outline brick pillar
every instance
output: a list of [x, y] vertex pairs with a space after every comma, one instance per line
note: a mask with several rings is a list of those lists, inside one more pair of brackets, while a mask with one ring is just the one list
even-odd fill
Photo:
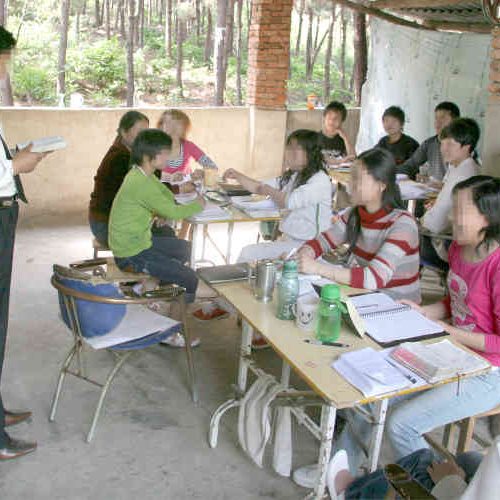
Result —
[[490, 78], [488, 106], [486, 111], [484, 135], [482, 156], [483, 160], [483, 172], [491, 175], [500, 176], [500, 141], [498, 141], [498, 125], [500, 122], [500, 27], [495, 27], [492, 31], [492, 40], [490, 54]]
[[249, 35], [248, 54], [247, 105], [266, 109], [285, 109], [287, 97], [286, 82], [288, 78], [291, 19], [293, 0], [253, 0], [252, 17]]

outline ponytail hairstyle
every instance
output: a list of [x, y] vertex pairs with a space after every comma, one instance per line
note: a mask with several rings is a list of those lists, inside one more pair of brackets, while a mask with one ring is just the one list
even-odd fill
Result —
[[500, 179], [485, 175], [476, 175], [458, 183], [454, 187], [452, 192], [454, 196], [460, 190], [470, 189], [472, 193], [472, 199], [474, 204], [482, 215], [486, 218], [488, 225], [480, 231], [483, 233], [483, 239], [477, 248], [484, 244], [487, 248], [495, 242], [500, 244]]
[[[377, 148], [372, 148], [360, 154], [356, 160], [361, 161], [368, 174], [376, 180], [384, 184], [385, 188], [382, 197], [382, 207], [389, 212], [396, 208], [403, 208], [400, 191], [396, 181], [396, 164], [393, 155], [385, 149]], [[361, 223], [359, 211], [359, 207], [355, 206], [351, 211], [347, 223], [347, 241], [349, 244], [349, 250], [352, 250], [355, 246], [361, 230]]]
[[[307, 160], [306, 166], [299, 172], [295, 179], [292, 189], [295, 189], [300, 186], [307, 183], [310, 178], [315, 174], [320, 171], [326, 172], [323, 162], [323, 158], [319, 142], [319, 134], [314, 131], [304, 129], [300, 129], [291, 133], [286, 140], [287, 147], [294, 141], [306, 152]], [[287, 169], [279, 179], [279, 188], [282, 190], [290, 181], [294, 173], [291, 169]]]

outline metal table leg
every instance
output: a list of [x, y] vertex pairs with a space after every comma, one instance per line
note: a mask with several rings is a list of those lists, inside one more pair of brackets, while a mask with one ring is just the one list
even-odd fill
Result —
[[374, 416], [375, 420], [372, 435], [369, 452], [369, 467], [370, 472], [376, 471], [380, 453], [387, 411], [388, 403], [388, 399], [384, 399], [376, 403], [376, 409], [374, 412]]
[[229, 409], [240, 406], [239, 396], [245, 393], [247, 384], [248, 372], [248, 366], [247, 359], [250, 355], [251, 351], [251, 343], [253, 331], [252, 327], [245, 321], [243, 321], [242, 330], [241, 344], [238, 363], [237, 385], [238, 397], [229, 400], [225, 402], [216, 409], [212, 416], [210, 423], [208, 440], [211, 448], [215, 448], [217, 444], [220, 421], [223, 416]]
[[197, 250], [198, 230], [198, 224], [194, 223], [191, 223], [192, 225], [191, 250], [190, 268], [195, 269], [196, 257]]
[[206, 249], [206, 245], [208, 233], [208, 225], [206, 224], [203, 225], [202, 247], [201, 260], [204, 261], [205, 259]]
[[321, 442], [318, 462], [320, 473], [314, 492], [311, 493], [305, 498], [319, 500], [324, 498], [326, 486], [326, 474], [331, 455], [332, 441], [334, 432], [336, 416], [336, 407], [326, 404], [322, 406], [321, 419]]
[[232, 241], [232, 237], [234, 229], [234, 222], [229, 222], [228, 225], [227, 236], [228, 240], [227, 243], [226, 260], [226, 264], [230, 264], [231, 262]]

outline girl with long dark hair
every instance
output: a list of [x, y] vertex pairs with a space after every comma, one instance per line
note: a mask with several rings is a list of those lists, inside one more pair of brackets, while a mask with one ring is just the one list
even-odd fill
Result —
[[260, 259], [277, 258], [283, 254], [301, 246], [304, 242], [316, 236], [330, 225], [332, 197], [332, 186], [331, 181], [323, 166], [322, 154], [318, 142], [318, 134], [313, 131], [301, 129], [290, 134], [286, 142], [284, 161], [285, 170], [281, 176], [265, 183], [252, 179], [233, 169], [225, 171], [225, 178], [235, 179], [250, 192], [269, 196], [281, 210], [288, 210], [279, 227], [282, 236], [276, 241], [246, 246], [242, 251], [239, 258], [239, 262], [246, 262]]
[[[298, 259], [301, 272], [321, 275], [340, 283], [344, 283], [356, 288], [381, 289], [396, 299], [406, 298], [420, 303], [419, 266], [419, 244], [417, 224], [412, 216], [402, 208], [399, 189], [396, 183], [396, 167], [394, 157], [388, 152], [378, 147], [359, 154], [353, 165], [351, 175], [351, 201], [353, 206], [345, 210], [330, 229], [307, 243], [300, 249]], [[317, 260], [321, 255], [347, 243], [349, 255], [346, 267], [336, 266]]]

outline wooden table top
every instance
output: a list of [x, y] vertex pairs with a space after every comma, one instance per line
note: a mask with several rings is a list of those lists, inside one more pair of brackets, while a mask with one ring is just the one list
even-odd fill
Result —
[[[332, 368], [331, 364], [339, 355], [348, 351], [369, 347], [379, 350], [383, 349], [367, 336], [361, 338], [343, 325], [339, 342], [349, 344], [350, 348], [341, 348], [304, 343], [304, 340], [314, 336], [314, 332], [306, 332], [298, 328], [293, 321], [278, 320], [275, 315], [276, 305], [274, 301], [266, 304], [259, 302], [254, 298], [248, 283], [242, 281], [213, 285], [214, 289], [237, 309], [242, 316], [252, 327], [263, 335], [280, 357], [287, 361], [290, 365], [314, 392], [326, 400], [333, 403], [337, 409], [347, 408], [381, 399], [423, 390], [432, 387], [432, 385], [422, 386], [384, 395], [376, 398], [367, 398]], [[347, 294], [353, 294], [363, 292], [357, 289], [347, 289]], [[456, 376], [440, 383], [446, 383], [457, 380]], [[434, 342], [442, 339], [435, 339], [428, 342]]]

